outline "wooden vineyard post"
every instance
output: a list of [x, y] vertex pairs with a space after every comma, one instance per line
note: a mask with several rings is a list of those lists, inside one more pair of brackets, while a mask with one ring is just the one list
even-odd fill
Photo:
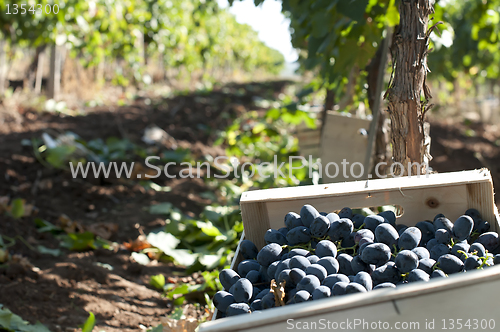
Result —
[[5, 90], [5, 85], [7, 77], [6, 76], [6, 57], [5, 46], [5, 42], [2, 35], [0, 33], [0, 97], [2, 96]]
[[[395, 174], [401, 175], [417, 174], [419, 167], [421, 175], [426, 172], [425, 166], [421, 167], [430, 157], [428, 150], [429, 141], [424, 126], [424, 117], [426, 112], [432, 106], [428, 103], [431, 97], [430, 91], [426, 84], [426, 78], [428, 70], [427, 63], [427, 56], [430, 31], [428, 28], [429, 16], [433, 11], [433, 0], [402, 0], [399, 5], [400, 17], [400, 23], [394, 37], [392, 49], [393, 57], [393, 76], [386, 95], [389, 102], [388, 110], [391, 120], [393, 152], [394, 162], [402, 164], [404, 169], [396, 163]], [[423, 92], [424, 101], [420, 101]]]
[[61, 53], [55, 44], [50, 47], [51, 52], [50, 55], [50, 67], [48, 84], [47, 91], [47, 97], [50, 99], [56, 99], [59, 94], [60, 90], [61, 74], [61, 63], [62, 65], [61, 57]]
[[38, 60], [37, 67], [35, 82], [35, 92], [36, 94], [40, 94], [41, 92], [42, 80], [44, 68], [45, 60], [45, 50], [41, 52], [40, 52], [38, 56]]

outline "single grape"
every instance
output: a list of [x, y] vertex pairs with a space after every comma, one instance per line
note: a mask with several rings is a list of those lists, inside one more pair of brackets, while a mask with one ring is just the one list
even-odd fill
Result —
[[455, 256], [451, 254], [446, 254], [438, 258], [438, 267], [442, 270], [447, 274], [451, 274], [456, 273], [462, 271], [463, 267], [463, 263], [460, 259]]
[[270, 282], [272, 278], [269, 277], [268, 271], [268, 267], [265, 267], [261, 265], [259, 271], [261, 275], [262, 281], [262, 282], [267, 283], [269, 283]]
[[287, 227], [283, 227], [277, 230], [284, 236], [285, 236], [285, 239], [288, 232], [288, 228]]
[[399, 235], [401, 236], [404, 231], [409, 227], [403, 224], [397, 224], [396, 226], [396, 230], [397, 230]]
[[305, 204], [301, 209], [300, 213], [300, 217], [304, 226], [309, 227], [316, 217], [320, 216], [320, 215], [318, 211], [312, 206], [308, 204]]
[[416, 248], [418, 246], [422, 239], [422, 233], [420, 229], [416, 227], [408, 227], [401, 235], [399, 238], [398, 245], [400, 249], [412, 250]]
[[321, 240], [317, 245], [315, 250], [315, 254], [320, 258], [325, 257], [336, 257], [337, 253], [337, 248], [333, 242], [329, 240]]
[[472, 255], [465, 260], [464, 265], [464, 270], [466, 271], [470, 271], [478, 268], [481, 264], [481, 263], [478, 256]]
[[282, 248], [279, 244], [275, 243], [271, 243], [263, 247], [259, 252], [257, 256], [257, 260], [260, 265], [267, 267], [273, 262], [279, 259], [280, 259], [281, 254], [282, 252]]
[[259, 311], [263, 309], [262, 306], [262, 301], [261, 299], [257, 299], [253, 301], [250, 306], [250, 309], [252, 312], [253, 313], [257, 311]]
[[248, 303], [251, 298], [252, 298], [253, 290], [253, 286], [251, 282], [247, 279], [245, 278], [240, 278], [234, 285], [234, 290], [232, 294], [233, 294], [236, 303]]
[[294, 296], [295, 303], [300, 303], [309, 301], [311, 295], [308, 291], [304, 290], [299, 290]]
[[424, 271], [417, 268], [409, 272], [407, 280], [409, 281], [407, 282], [429, 281], [430, 277], [429, 274]]
[[300, 226], [292, 229], [288, 231], [286, 238], [289, 244], [293, 246], [300, 244], [304, 244], [310, 242], [311, 238], [311, 236], [310, 229], [304, 226]]
[[414, 226], [416, 227], [420, 230], [422, 234], [422, 238], [419, 244], [419, 246], [425, 246], [428, 242], [430, 239], [434, 238], [435, 230], [434, 226], [431, 222], [427, 221], [420, 221]]
[[370, 264], [366, 263], [362, 260], [361, 256], [358, 255], [353, 258], [351, 262], [351, 266], [354, 273], [355, 274], [362, 271], [369, 272], [371, 272], [371, 269]]
[[345, 275], [352, 275], [355, 273], [354, 272], [351, 265], [353, 258], [352, 256], [348, 254], [342, 253], [337, 256], [337, 260], [339, 263], [339, 273], [341, 273]]
[[317, 277], [320, 281], [324, 280], [328, 274], [326, 269], [322, 266], [318, 264], [312, 264], [308, 267], [307, 267], [305, 271], [307, 275], [313, 275]]
[[388, 263], [375, 269], [371, 275], [373, 280], [375, 284], [378, 284], [386, 282], [390, 282], [394, 284], [398, 283], [401, 279], [401, 273], [392, 262], [388, 262]]
[[430, 275], [432, 273], [434, 265], [436, 264], [436, 261], [430, 258], [427, 258], [419, 260], [418, 267], [418, 269], [423, 271]]
[[377, 215], [384, 217], [387, 221], [390, 224], [394, 227], [396, 227], [396, 216], [394, 212], [389, 210], [381, 212]]
[[468, 253], [470, 248], [470, 245], [466, 242], [468, 241], [464, 241], [456, 243], [455, 243], [451, 250], [451, 253], [459, 258], [463, 260], [465, 260], [465, 255], [461, 253], [457, 252], [459, 251], [462, 251], [466, 253]]
[[253, 259], [257, 258], [258, 250], [256, 246], [252, 241], [246, 239], [240, 242], [240, 252], [242, 255], [244, 259]]
[[255, 300], [254, 301], [258, 299], [262, 299], [265, 296], [270, 293], [270, 288], [267, 288], [259, 292], [255, 298]]
[[[372, 264], [377, 266], [381, 266], [390, 260], [391, 256], [391, 249], [386, 244], [382, 243], [374, 243], [366, 246], [361, 254], [361, 259], [364, 263], [368, 264]], [[388, 225], [391, 227], [393, 226]]]
[[291, 283], [292, 286], [296, 286], [306, 275], [306, 272], [303, 270], [296, 268], [292, 268], [289, 274], [290, 279]]
[[478, 223], [477, 230], [480, 234], [482, 234], [488, 232], [490, 229], [490, 223], [487, 221], [481, 221]]
[[352, 214], [354, 215], [350, 218], [353, 223], [354, 227], [354, 228], [358, 229], [364, 222], [365, 216], [360, 214]]
[[312, 294], [312, 299], [315, 300], [331, 297], [331, 290], [329, 287], [325, 286], [320, 286], [314, 290]]
[[333, 213], [329, 213], [325, 216], [329, 219], [330, 223], [336, 220], [340, 219], [340, 218], [337, 213], [331, 212]]
[[311, 293], [318, 287], [321, 285], [320, 280], [314, 275], [306, 275], [297, 285], [297, 290], [305, 290]]
[[441, 270], [434, 270], [431, 275], [430, 277], [431, 279], [438, 278], [444, 278], [448, 276]]
[[364, 221], [365, 225], [365, 227], [373, 232], [375, 232], [376, 227], [381, 224], [388, 221], [383, 217], [378, 215], [368, 215], [370, 216], [366, 216]]
[[407, 273], [414, 269], [418, 268], [418, 258], [414, 253], [409, 250], [402, 250], [402, 251], [398, 253], [395, 259], [395, 262], [398, 269], [402, 273]]
[[260, 293], [261, 289], [260, 289], [256, 286], [254, 284], [253, 288], [252, 295], [248, 303], [250, 304], [251, 303], [255, 300], [257, 295]]
[[280, 263], [280, 261], [273, 261], [267, 268], [267, 273], [269, 278], [271, 279], [275, 279], [276, 272], [277, 268]]
[[493, 259], [493, 263], [496, 265], [500, 264], [500, 254], [496, 254]]
[[332, 287], [338, 282], [343, 282], [348, 283], [350, 282], [349, 278], [345, 275], [341, 274], [330, 274], [332, 275], [328, 275], [322, 282], [322, 285], [326, 286], [330, 288], [334, 288]]
[[476, 220], [482, 219], [480, 212], [476, 209], [473, 208], [469, 209], [463, 214], [469, 216], [473, 219]]
[[373, 281], [371, 277], [367, 272], [362, 271], [358, 273], [357, 273], [354, 279], [354, 282], [362, 285], [367, 291], [371, 291], [373, 287]]
[[341, 247], [344, 248], [349, 248], [355, 246], [355, 244], [354, 237], [355, 233], [352, 233], [348, 236], [342, 239], [341, 243]]
[[284, 259], [286, 260], [282, 260], [277, 266], [274, 277], [275, 280], [278, 280], [279, 276], [279, 275], [282, 271], [286, 269], [290, 269], [290, 263], [291, 259]]
[[304, 226], [300, 217], [301, 216], [294, 212], [289, 212], [285, 217], [285, 224], [289, 231], [290, 230], [300, 226]]
[[225, 290], [227, 290], [231, 288], [240, 278], [240, 277], [237, 272], [231, 269], [223, 269], [219, 274], [219, 279], [221, 283]]
[[347, 286], [351, 283], [342, 281], [334, 284], [334, 285], [332, 288], [331, 296], [338, 296], [345, 295], [347, 287]]
[[419, 259], [419, 260], [427, 258], [430, 258], [430, 254], [428, 250], [426, 248], [422, 247], [417, 247], [411, 250], [411, 251], [416, 254]]
[[219, 291], [214, 295], [213, 300], [213, 302], [216, 308], [222, 312], [226, 312], [228, 306], [234, 303], [235, 303], [235, 301], [234, 296], [230, 293], [226, 291]]
[[460, 241], [462, 241], [466, 239], [470, 236], [474, 226], [474, 222], [472, 218], [470, 216], [466, 215], [461, 215], [455, 222], [453, 226], [452, 235]]
[[328, 236], [329, 236], [331, 240], [335, 242], [346, 238], [350, 236], [350, 235], [353, 231], [354, 227], [352, 221], [346, 218], [342, 218], [331, 222], [330, 227], [328, 231]]
[[373, 288], [373, 290], [385, 288], [396, 288], [396, 285], [392, 283], [388, 282], [384, 282], [384, 283], [379, 284]]
[[291, 258], [297, 256], [303, 256], [305, 257], [310, 255], [310, 252], [307, 250], [298, 248], [294, 248], [296, 249], [293, 249], [289, 252], [288, 257]]
[[360, 240], [364, 238], [367, 238], [372, 240], [373, 241], [375, 240], [375, 236], [373, 232], [371, 230], [367, 229], [360, 229], [355, 233], [354, 238], [356, 244], [359, 244]]
[[311, 263], [306, 257], [302, 256], [295, 256], [290, 259], [289, 267], [292, 268], [297, 268], [305, 271], [305, 270]]
[[339, 264], [337, 260], [333, 257], [322, 257], [317, 263], [325, 268], [327, 272], [327, 275], [336, 274], [339, 270]]
[[475, 254], [479, 257], [486, 257], [486, 250], [484, 246], [480, 243], [477, 242], [470, 245], [468, 252], [473, 253], [477, 253]]
[[229, 305], [226, 311], [227, 317], [250, 313], [250, 308], [248, 304], [244, 303], [234, 303], [230, 305]]
[[434, 238], [432, 238], [432, 239], [428, 241], [426, 247], [429, 252], [430, 252], [431, 249], [438, 244], [437, 240]]
[[443, 228], [436, 230], [435, 237], [438, 243], [443, 244], [449, 244], [451, 241], [451, 233], [445, 229], [441, 229]]
[[246, 276], [251, 270], [259, 271], [260, 267], [260, 264], [255, 260], [244, 260], [240, 262], [238, 266], [238, 274], [242, 277], [246, 277]]
[[276, 279], [279, 284], [280, 284], [283, 282], [285, 282], [285, 287], [286, 289], [290, 289], [294, 287], [294, 284], [290, 276], [291, 271], [290, 269], [286, 269], [281, 271], [277, 279]]
[[444, 217], [438, 217], [440, 218], [436, 218], [433, 223], [435, 231], [436, 231], [439, 229], [444, 229], [452, 233], [453, 228], [453, 224], [448, 218]]
[[358, 283], [354, 282], [352, 282], [346, 286], [346, 294], [363, 293], [367, 292], [366, 288], [362, 285]]
[[500, 242], [498, 234], [494, 232], [488, 232], [479, 236], [476, 242], [482, 244], [484, 247], [488, 252], [492, 252], [500, 246]]
[[431, 258], [437, 261], [440, 257], [446, 254], [448, 254], [450, 253], [450, 249], [447, 245], [443, 244], [438, 244], [431, 248], [430, 250], [430, 254]]
[[262, 309], [268, 309], [274, 307], [275, 307], [275, 297], [274, 293], [270, 292], [264, 296], [261, 300], [261, 303]]
[[276, 243], [282, 246], [283, 245], [287, 244], [287, 240], [285, 236], [280, 232], [278, 230], [272, 229], [268, 229], [265, 234], [264, 236], [264, 240], [265, 240], [267, 244], [274, 243]]
[[375, 235], [376, 241], [385, 244], [390, 247], [398, 243], [399, 235], [395, 228], [392, 225], [388, 223], [385, 223], [378, 225], [375, 230]]
[[312, 264], [316, 264], [319, 260], [320, 258], [316, 255], [311, 255], [307, 257], [306, 257], [309, 261]]
[[245, 277], [246, 278], [253, 284], [257, 284], [263, 282], [263, 278], [260, 272], [255, 270], [252, 270], [248, 272]]
[[340, 218], [346, 218], [350, 219], [352, 217], [353, 213], [350, 207], [344, 207], [338, 214]]
[[324, 216], [320, 215], [314, 219], [310, 225], [310, 231], [312, 236], [320, 238], [326, 235], [329, 230], [330, 226], [330, 222], [328, 218]]
[[367, 245], [372, 244], [375, 242], [368, 238], [362, 238], [358, 244], [358, 246], [359, 246], [357, 251], [358, 255], [361, 255], [364, 249]]

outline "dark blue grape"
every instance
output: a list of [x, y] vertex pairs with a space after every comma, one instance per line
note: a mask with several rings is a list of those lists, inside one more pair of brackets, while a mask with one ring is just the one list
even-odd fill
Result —
[[440, 218], [436, 218], [433, 223], [435, 231], [436, 231], [439, 229], [444, 229], [452, 233], [453, 228], [453, 224], [448, 218], [444, 217], [438, 217]]
[[252, 270], [248, 272], [245, 277], [246, 278], [253, 284], [257, 284], [263, 282], [263, 278], [260, 272], [255, 270]]
[[400, 249], [412, 250], [416, 248], [420, 243], [422, 239], [422, 233], [420, 229], [416, 227], [408, 227], [401, 235], [398, 242], [398, 245]]
[[[283, 255], [282, 253], [281, 260], [283, 260], [290, 258], [288, 257], [288, 253], [284, 253]], [[286, 252], [284, 251], [289, 249], [284, 249], [283, 252]]]
[[448, 276], [441, 270], [434, 270], [431, 275], [430, 277], [431, 279], [438, 278], [443, 278]]
[[249, 301], [248, 303], [250, 304], [251, 303], [255, 300], [257, 295], [259, 294], [261, 290], [256, 286], [254, 285], [253, 287], [252, 296]]
[[464, 270], [466, 271], [470, 271], [478, 268], [481, 264], [481, 263], [478, 256], [472, 255], [465, 260], [464, 265]]
[[318, 240], [316, 239], [312, 239], [310, 243], [312, 249], [316, 249], [318, 242]]
[[476, 242], [482, 244], [484, 247], [488, 252], [492, 252], [500, 246], [500, 242], [498, 234], [494, 232], [488, 232], [479, 236]]
[[429, 252], [430, 252], [430, 251], [434, 246], [438, 245], [437, 239], [433, 238], [432, 239], [428, 241], [426, 247]]
[[332, 288], [331, 296], [341, 296], [346, 294], [346, 292], [347, 286], [351, 283], [342, 281], [334, 284], [334, 285]]
[[390, 224], [388, 223], [385, 223], [378, 225], [375, 230], [375, 235], [376, 241], [387, 245], [388, 246], [392, 248], [392, 246], [398, 243], [399, 235], [395, 228]]
[[316, 255], [311, 255], [307, 257], [306, 257], [312, 265], [313, 264], [314, 264], [318, 262], [320, 258]]
[[331, 212], [333, 213], [329, 213], [325, 216], [329, 219], [330, 223], [336, 220], [340, 219], [340, 218], [337, 213]]
[[316, 218], [321, 215], [319, 213], [313, 206], [306, 204], [301, 209], [300, 213], [300, 217], [304, 226], [309, 227], [314, 220]]
[[369, 272], [371, 272], [370, 264], [364, 262], [360, 256], [358, 255], [353, 258], [351, 262], [351, 266], [354, 273], [355, 274], [356, 274], [362, 271]]
[[430, 277], [428, 273], [424, 271], [417, 268], [409, 272], [408, 276], [407, 278], [408, 282], [412, 282], [425, 281], [425, 282], [429, 281]]
[[234, 296], [230, 293], [226, 291], [219, 291], [214, 295], [213, 300], [213, 302], [216, 308], [222, 312], [226, 312], [228, 306], [234, 303], [235, 303], [235, 301]]
[[469, 216], [473, 219], [475, 220], [479, 220], [482, 219], [480, 212], [476, 209], [473, 208], [469, 209], [463, 214]]
[[488, 232], [490, 229], [490, 223], [487, 221], [481, 221], [478, 223], [477, 230], [480, 234]]
[[476, 242], [471, 245], [468, 251], [468, 252], [472, 253], [476, 252], [476, 255], [479, 257], [486, 257], [486, 250], [484, 246], [480, 243], [478, 243]]
[[295, 285], [291, 279], [290, 275], [291, 271], [290, 269], [286, 269], [281, 271], [277, 279], [276, 279], [278, 284], [280, 284], [283, 282], [285, 282], [285, 287], [286, 289], [290, 289], [294, 287]]
[[431, 248], [430, 250], [430, 257], [436, 261], [442, 256], [450, 253], [450, 248], [446, 245], [442, 244], [438, 244]]
[[320, 281], [324, 280], [328, 274], [326, 269], [321, 265], [317, 264], [312, 264], [308, 267], [307, 267], [305, 271], [307, 275], [313, 275], [317, 277]]
[[279, 276], [279, 275], [282, 271], [286, 269], [290, 269], [290, 263], [291, 259], [286, 259], [282, 261], [277, 265], [277, 266], [274, 277], [275, 280], [278, 280]]
[[329, 236], [331, 240], [335, 242], [346, 238], [349, 237], [352, 232], [354, 228], [353, 224], [351, 220], [346, 218], [341, 218], [330, 223], [330, 227], [328, 231], [328, 236]]
[[342, 239], [341, 243], [341, 247], [345, 248], [349, 248], [355, 246], [354, 237], [355, 233], [351, 233], [350, 235]]
[[255, 311], [259, 311], [263, 309], [262, 306], [262, 301], [261, 299], [257, 299], [252, 302], [250, 306], [250, 310], [251, 310], [253, 314]]
[[[362, 238], [359, 242], [358, 244], [360, 248], [365, 244], [371, 244], [375, 242], [372, 239], [368, 238]], [[359, 255], [361, 252], [362, 251], [358, 251]]]
[[238, 274], [242, 277], [246, 277], [246, 276], [249, 272], [253, 270], [258, 271], [260, 270], [260, 264], [255, 260], [244, 260], [239, 263], [238, 268]]
[[301, 226], [303, 226], [302, 219], [301, 221], [300, 215], [294, 212], [289, 212], [285, 217], [285, 226], [286, 226], [288, 230]]
[[463, 251], [466, 253], [468, 253], [470, 249], [470, 246], [466, 240], [463, 241], [455, 243], [451, 250], [451, 253], [460, 258], [461, 256], [462, 258], [463, 254], [457, 252], [459, 251]]
[[282, 247], [278, 244], [274, 243], [272, 243], [263, 247], [259, 252], [257, 256], [257, 260], [261, 265], [266, 267], [268, 266], [273, 262], [279, 259], [281, 255], [282, 251]]
[[273, 229], [268, 229], [265, 234], [264, 236], [264, 240], [265, 240], [267, 244], [274, 243], [276, 243], [282, 246], [286, 244], [287, 244], [287, 242], [286, 238], [282, 233], [277, 230]]
[[333, 242], [329, 240], [321, 240], [317, 245], [315, 250], [315, 254], [319, 257], [336, 257], [337, 253], [337, 248]]
[[[286, 298], [288, 302], [285, 304], [288, 304], [295, 303], [293, 297], [294, 299], [294, 297], [298, 290], [295, 288], [294, 288], [290, 290], [286, 293]], [[292, 303], [287, 303], [290, 302]]]
[[324, 216], [320, 215], [314, 219], [309, 228], [310, 228], [311, 234], [313, 237], [317, 237], [319, 238], [324, 237], [327, 233], [330, 227], [330, 222], [328, 218]]
[[395, 262], [398, 269], [400, 271], [403, 273], [407, 273], [414, 269], [418, 268], [418, 258], [414, 253], [409, 250], [402, 250], [402, 251], [398, 253], [395, 259]]
[[242, 255], [244, 259], [253, 259], [257, 258], [258, 250], [256, 246], [252, 241], [246, 239], [240, 242], [240, 252]]
[[337, 260], [333, 257], [322, 257], [317, 263], [325, 268], [327, 272], [327, 275], [335, 274], [338, 272], [339, 268], [339, 264]]
[[428, 242], [430, 239], [434, 238], [435, 230], [434, 226], [431, 222], [427, 221], [420, 221], [414, 226], [416, 227], [420, 230], [422, 234], [422, 238], [419, 244], [419, 246], [425, 246]]
[[435, 237], [436, 241], [441, 244], [449, 244], [451, 241], [451, 233], [445, 229], [438, 229], [437, 231], [436, 229]]
[[438, 218], [446, 217], [445, 216], [445, 215], [441, 213], [440, 213], [436, 215], [433, 220], [434, 221]]
[[354, 282], [351, 282], [346, 288], [346, 294], [363, 293], [367, 292], [366, 288], [362, 285], [358, 283]]
[[267, 283], [271, 281], [271, 279], [268, 274], [268, 267], [261, 266], [259, 270], [260, 274], [261, 274], [262, 282]]
[[388, 221], [385, 218], [379, 215], [368, 215], [370, 216], [366, 216], [364, 220], [365, 226], [365, 227], [373, 232], [375, 232], [376, 227], [381, 224]]
[[289, 275], [290, 276], [291, 284], [292, 286], [296, 286], [306, 275], [306, 272], [303, 270], [296, 268], [292, 268]]
[[304, 290], [300, 290], [296, 292], [294, 296], [295, 303], [300, 303], [309, 301], [311, 295], [308, 291]]
[[417, 247], [411, 250], [411, 251], [416, 254], [419, 259], [419, 260], [427, 258], [430, 258], [430, 254], [428, 250], [426, 248], [422, 247]]
[[284, 236], [285, 236], [285, 239], [288, 232], [288, 228], [284, 227], [281, 228], [277, 230]]
[[375, 240], [375, 236], [373, 232], [371, 230], [367, 229], [360, 229], [355, 233], [354, 238], [355, 243], [358, 244], [362, 238], [368, 238], [372, 240], [373, 241]]
[[264, 296], [261, 300], [261, 303], [262, 309], [267, 309], [275, 307], [275, 297], [274, 293], [270, 292]]
[[320, 286], [314, 290], [312, 294], [312, 298], [313, 300], [317, 300], [330, 297], [331, 295], [331, 289], [328, 287], [324, 286]]
[[354, 279], [354, 283], [355, 282], [362, 285], [367, 291], [371, 291], [373, 287], [373, 281], [371, 277], [367, 272], [362, 271], [358, 273], [357, 273]]
[[352, 214], [354, 215], [350, 218], [353, 223], [354, 227], [354, 228], [358, 229], [364, 222], [365, 216], [364, 216], [360, 214]]
[[390, 260], [391, 256], [391, 250], [386, 244], [382, 243], [374, 243], [366, 246], [361, 254], [361, 259], [364, 263], [368, 264], [372, 264], [377, 266], [381, 266]]
[[271, 279], [275, 279], [275, 276], [277, 268], [280, 262], [281, 261], [275, 261], [269, 265], [267, 269], [267, 273], [269, 278]]
[[304, 271], [311, 263], [306, 257], [302, 256], [295, 256], [290, 259], [290, 265], [289, 263], [290, 268], [298, 268]]
[[384, 211], [378, 214], [380, 216], [384, 217], [387, 221], [390, 224], [394, 227], [396, 227], [396, 216], [394, 212], [389, 210], [388, 211]]
[[231, 269], [223, 269], [219, 274], [219, 279], [221, 283], [225, 290], [227, 290], [231, 288], [240, 278], [240, 277], [237, 272]]
[[339, 263], [339, 273], [346, 275], [353, 275], [354, 273], [351, 264], [353, 258], [352, 256], [348, 254], [342, 253], [337, 256], [337, 260]]
[[373, 290], [387, 288], [396, 288], [396, 285], [392, 283], [388, 282], [384, 282], [384, 283], [379, 284], [373, 288]]
[[302, 244], [310, 242], [311, 238], [311, 236], [310, 229], [304, 226], [300, 226], [292, 229], [288, 232], [286, 238], [289, 244], [293, 246], [295, 245]]
[[348, 207], [344, 207], [338, 214], [340, 218], [346, 218], [351, 219], [353, 214], [351, 209]]
[[419, 269], [426, 272], [426, 273], [430, 275], [432, 273], [434, 265], [435, 265], [436, 261], [432, 259], [429, 258], [419, 259], [418, 269]]
[[344, 282], [348, 284], [350, 282], [349, 278], [345, 275], [341, 274], [330, 274], [322, 281], [322, 285], [326, 286], [330, 288], [333, 288], [334, 285], [339, 282]]
[[230, 305], [229, 305], [226, 311], [226, 314], [228, 317], [233, 316], [250, 313], [250, 308], [248, 304], [244, 303], [234, 303]]
[[288, 257], [291, 258], [297, 256], [303, 256], [305, 257], [310, 255], [310, 252], [307, 250], [298, 248], [294, 248], [296, 249], [293, 249], [289, 252]]
[[232, 294], [233, 294], [236, 303], [248, 303], [251, 298], [252, 298], [253, 290], [253, 286], [251, 282], [247, 279], [245, 278], [240, 278], [234, 285], [234, 290]]
[[401, 274], [392, 261], [388, 263], [375, 269], [372, 274], [372, 278], [375, 284], [378, 284], [386, 282], [390, 282], [394, 284], [398, 283], [401, 279]]
[[299, 290], [305, 290], [311, 293], [318, 287], [321, 285], [320, 280], [314, 275], [307, 275], [298, 283], [296, 288]]
[[474, 222], [472, 218], [471, 217], [466, 215], [461, 215], [455, 222], [453, 226], [452, 235], [460, 241], [467, 239], [470, 235], [472, 231], [474, 226]]
[[500, 264], [500, 254], [496, 254], [493, 259], [493, 263], [496, 265]]
[[401, 234], [409, 227], [403, 224], [397, 224], [396, 227], [396, 229], [399, 235], [401, 236]]
[[270, 293], [270, 288], [267, 288], [259, 292], [255, 298], [255, 300], [260, 299], [261, 299], [266, 295]]
[[446, 254], [438, 258], [438, 267], [442, 270], [447, 274], [451, 274], [460, 272], [463, 268], [464, 263], [457, 257], [451, 254]]

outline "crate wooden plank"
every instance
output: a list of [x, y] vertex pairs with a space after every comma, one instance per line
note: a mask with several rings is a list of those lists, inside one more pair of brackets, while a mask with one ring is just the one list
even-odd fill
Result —
[[[396, 222], [408, 225], [413, 225], [422, 220], [432, 220], [436, 214], [443, 213], [453, 221], [465, 212], [469, 208], [477, 208], [486, 220], [495, 220], [495, 208], [491, 175], [487, 169], [478, 170], [436, 174], [431, 174], [427, 176], [369, 180], [324, 185], [292, 187], [252, 191], [243, 194], [241, 200], [242, 219], [247, 233], [247, 238], [254, 242], [259, 248], [265, 245], [263, 235], [267, 229], [283, 227], [283, 217], [290, 211], [299, 212], [301, 207], [305, 204], [311, 204], [320, 211], [330, 212], [347, 206], [353, 208], [370, 207], [386, 205], [400, 205], [403, 209], [403, 213]], [[496, 225], [492, 225], [494, 230], [498, 229]]]
[[[346, 178], [339, 176], [332, 178], [325, 176], [325, 168], [328, 163], [334, 163], [341, 167], [342, 160], [345, 160], [352, 164], [356, 162], [364, 163], [367, 145], [367, 137], [360, 134], [360, 129], [364, 129], [368, 131], [370, 124], [370, 120], [345, 116], [335, 112], [328, 112], [325, 121], [324, 128], [321, 139], [321, 147], [320, 156], [323, 168], [323, 172], [322, 183], [333, 183], [357, 180], [351, 176]], [[329, 172], [333, 173], [334, 169], [332, 165]]]
[[[260, 332], [274, 332], [287, 330], [287, 320], [317, 322], [321, 319], [340, 322], [349, 319], [364, 319], [371, 322], [386, 321], [392, 325], [396, 322], [425, 322], [426, 318], [448, 318], [455, 319], [468, 317], [473, 318], [496, 318], [497, 309], [494, 300], [500, 296], [500, 266], [495, 266], [487, 269], [452, 275], [448, 278], [434, 279], [426, 283], [418, 283], [406, 285], [395, 289], [383, 289], [361, 294], [337, 297], [266, 310], [259, 314], [257, 318], [251, 314], [204, 323], [200, 327], [200, 332], [227, 332], [231, 331]], [[456, 309], [463, 308], [464, 303], [475, 303], [479, 305], [468, 305], [466, 311]], [[369, 329], [375, 331], [384, 331], [379, 329]], [[421, 325], [419, 330], [426, 330]]]

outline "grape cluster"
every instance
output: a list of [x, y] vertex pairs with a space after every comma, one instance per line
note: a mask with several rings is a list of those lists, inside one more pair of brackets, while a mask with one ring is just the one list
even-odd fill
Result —
[[267, 244], [259, 251], [253, 242], [244, 239], [240, 244], [240, 252], [244, 260], [239, 263], [237, 270], [225, 269], [220, 272], [219, 279], [225, 290], [216, 293], [213, 302], [223, 317], [255, 312], [268, 308], [354, 293], [362, 293], [381, 288], [394, 288], [403, 284], [445, 277], [450, 274], [485, 268], [500, 263], [500, 240], [497, 232], [489, 232], [490, 224], [483, 220], [477, 210], [469, 209], [453, 223], [442, 214], [437, 214], [433, 221], [420, 221], [413, 228], [396, 223], [396, 215], [391, 211], [385, 211], [375, 215], [364, 216], [353, 212], [350, 208], [344, 208], [338, 213], [320, 213], [312, 205], [304, 205], [299, 214], [290, 211], [285, 217], [285, 227], [278, 230], [270, 229], [266, 232], [264, 238]]

